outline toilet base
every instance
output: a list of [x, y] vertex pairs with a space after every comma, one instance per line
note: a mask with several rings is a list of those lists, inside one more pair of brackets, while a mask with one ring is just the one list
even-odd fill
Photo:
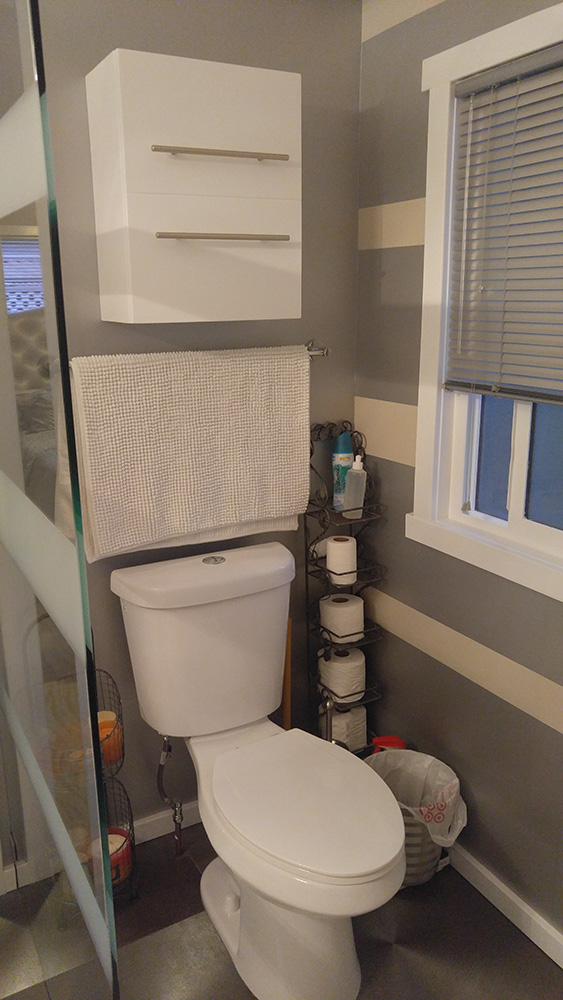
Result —
[[205, 910], [226, 947], [240, 976], [258, 1000], [355, 1000], [360, 989], [361, 975], [353, 938], [351, 917], [324, 917], [282, 907], [260, 896], [248, 886], [238, 883], [222, 860], [217, 857], [204, 871], [201, 882], [201, 894]]

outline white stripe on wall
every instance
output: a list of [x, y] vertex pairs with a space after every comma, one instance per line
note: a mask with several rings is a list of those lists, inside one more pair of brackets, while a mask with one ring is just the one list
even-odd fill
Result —
[[366, 41], [393, 26], [412, 17], [437, 4], [444, 0], [363, 0], [362, 7], [362, 41]]
[[417, 407], [413, 405], [355, 396], [354, 405], [354, 425], [364, 433], [367, 439], [367, 453], [377, 458], [385, 459], [415, 467]]
[[421, 198], [363, 208], [359, 209], [358, 232], [358, 250], [364, 250], [424, 245], [425, 211], [425, 198]]
[[368, 614], [386, 630], [500, 698], [560, 733], [563, 733], [563, 686], [498, 653], [493, 650], [425, 615], [380, 591], [371, 588], [363, 593]]

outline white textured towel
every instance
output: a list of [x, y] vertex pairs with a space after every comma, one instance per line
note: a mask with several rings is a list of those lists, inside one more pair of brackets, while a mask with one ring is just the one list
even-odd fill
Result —
[[297, 515], [306, 509], [309, 489], [309, 355], [305, 346], [234, 350], [81, 357], [71, 360], [73, 406], [75, 418], [86, 557], [91, 562], [109, 555], [155, 547], [198, 543], [256, 533], [297, 528]]

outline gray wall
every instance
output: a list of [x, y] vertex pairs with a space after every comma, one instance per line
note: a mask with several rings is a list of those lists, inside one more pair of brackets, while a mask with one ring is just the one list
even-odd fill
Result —
[[[311, 420], [320, 421], [352, 417], [357, 295], [357, 171], [361, 5], [341, 0], [147, 0], [50, 0], [40, 5], [60, 233], [69, 356], [303, 343], [315, 337], [331, 348], [331, 357], [312, 362]], [[84, 78], [116, 46], [302, 73], [303, 111], [303, 315], [298, 321], [130, 326], [100, 321], [90, 160]], [[88, 583], [97, 665], [115, 675], [124, 701], [126, 760], [121, 776], [130, 796], [136, 819], [163, 809], [154, 786], [161, 741], [139, 717], [118, 603], [108, 588], [112, 568], [145, 560], [143, 555], [104, 560], [88, 567]], [[306, 681], [302, 573], [300, 568], [291, 610], [294, 628], [294, 724], [304, 721]], [[196, 796], [193, 774], [184, 745], [176, 740], [168, 781], [170, 793], [190, 800]], [[293, 549], [301, 568], [303, 543], [301, 532], [279, 538]], [[150, 559], [170, 557], [169, 551], [152, 553]]]
[[[425, 57], [548, 5], [550, 0], [446, 0], [360, 45], [360, 4], [350, 0], [146, 0], [48, 0], [41, 8], [59, 216], [70, 355], [296, 343], [316, 337], [332, 348], [330, 358], [313, 362], [311, 420], [350, 418], [358, 336], [356, 395], [416, 406], [423, 247], [360, 251], [359, 292], [357, 296], [357, 257], [359, 56], [361, 52], [360, 206], [365, 207], [424, 197], [427, 96], [420, 92], [421, 62]], [[135, 327], [100, 322], [84, 77], [109, 51], [119, 46], [295, 71], [303, 74], [303, 191], [304, 201], [303, 316], [300, 321]], [[557, 926], [561, 926], [561, 862], [563, 736], [390, 634], [377, 646], [375, 668], [386, 692], [372, 719], [378, 732], [398, 732], [419, 748], [445, 760], [459, 773], [471, 820], [460, 842]], [[555, 602], [404, 538], [404, 515], [413, 509], [413, 470], [404, 464], [373, 458], [388, 516], [373, 533], [374, 551], [387, 569], [383, 588], [395, 599], [561, 684], [561, 608]], [[137, 818], [161, 810], [153, 781], [160, 742], [139, 717], [119, 610], [107, 584], [112, 567], [143, 560], [143, 556], [97, 562], [87, 572], [98, 665], [113, 672], [124, 696], [127, 755], [123, 775]], [[302, 585], [294, 591], [294, 724], [305, 722], [305, 666]], [[185, 750], [177, 740], [169, 787], [187, 800], [195, 795], [193, 776]], [[288, 540], [302, 569], [302, 536]]]
[[[387, 633], [375, 652], [375, 671], [385, 691], [372, 720], [378, 733], [398, 732], [408, 743], [447, 762], [460, 777], [470, 821], [459, 842], [553, 924], [563, 928], [561, 863], [563, 735], [395, 636]], [[375, 455], [372, 462], [387, 510], [385, 520], [372, 531], [371, 544], [387, 575], [381, 588], [399, 602], [550, 679], [563, 684], [561, 604], [405, 538], [405, 515], [413, 509], [414, 468]], [[362, 47], [360, 146], [360, 206], [365, 208], [425, 197], [426, 147], [428, 97], [420, 91], [422, 59], [550, 5], [542, 0], [512, 0], [511, 4], [484, 0], [447, 0], [365, 41]], [[423, 255], [423, 246], [360, 250], [358, 357], [357, 395], [373, 399], [412, 405], [417, 403]]]

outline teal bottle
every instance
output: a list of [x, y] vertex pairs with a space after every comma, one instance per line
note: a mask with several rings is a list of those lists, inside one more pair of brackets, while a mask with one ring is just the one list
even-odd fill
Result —
[[352, 467], [354, 459], [352, 440], [349, 432], [343, 432], [337, 438], [334, 445], [332, 457], [333, 483], [333, 506], [336, 511], [342, 511], [344, 502], [344, 495], [347, 471]]

